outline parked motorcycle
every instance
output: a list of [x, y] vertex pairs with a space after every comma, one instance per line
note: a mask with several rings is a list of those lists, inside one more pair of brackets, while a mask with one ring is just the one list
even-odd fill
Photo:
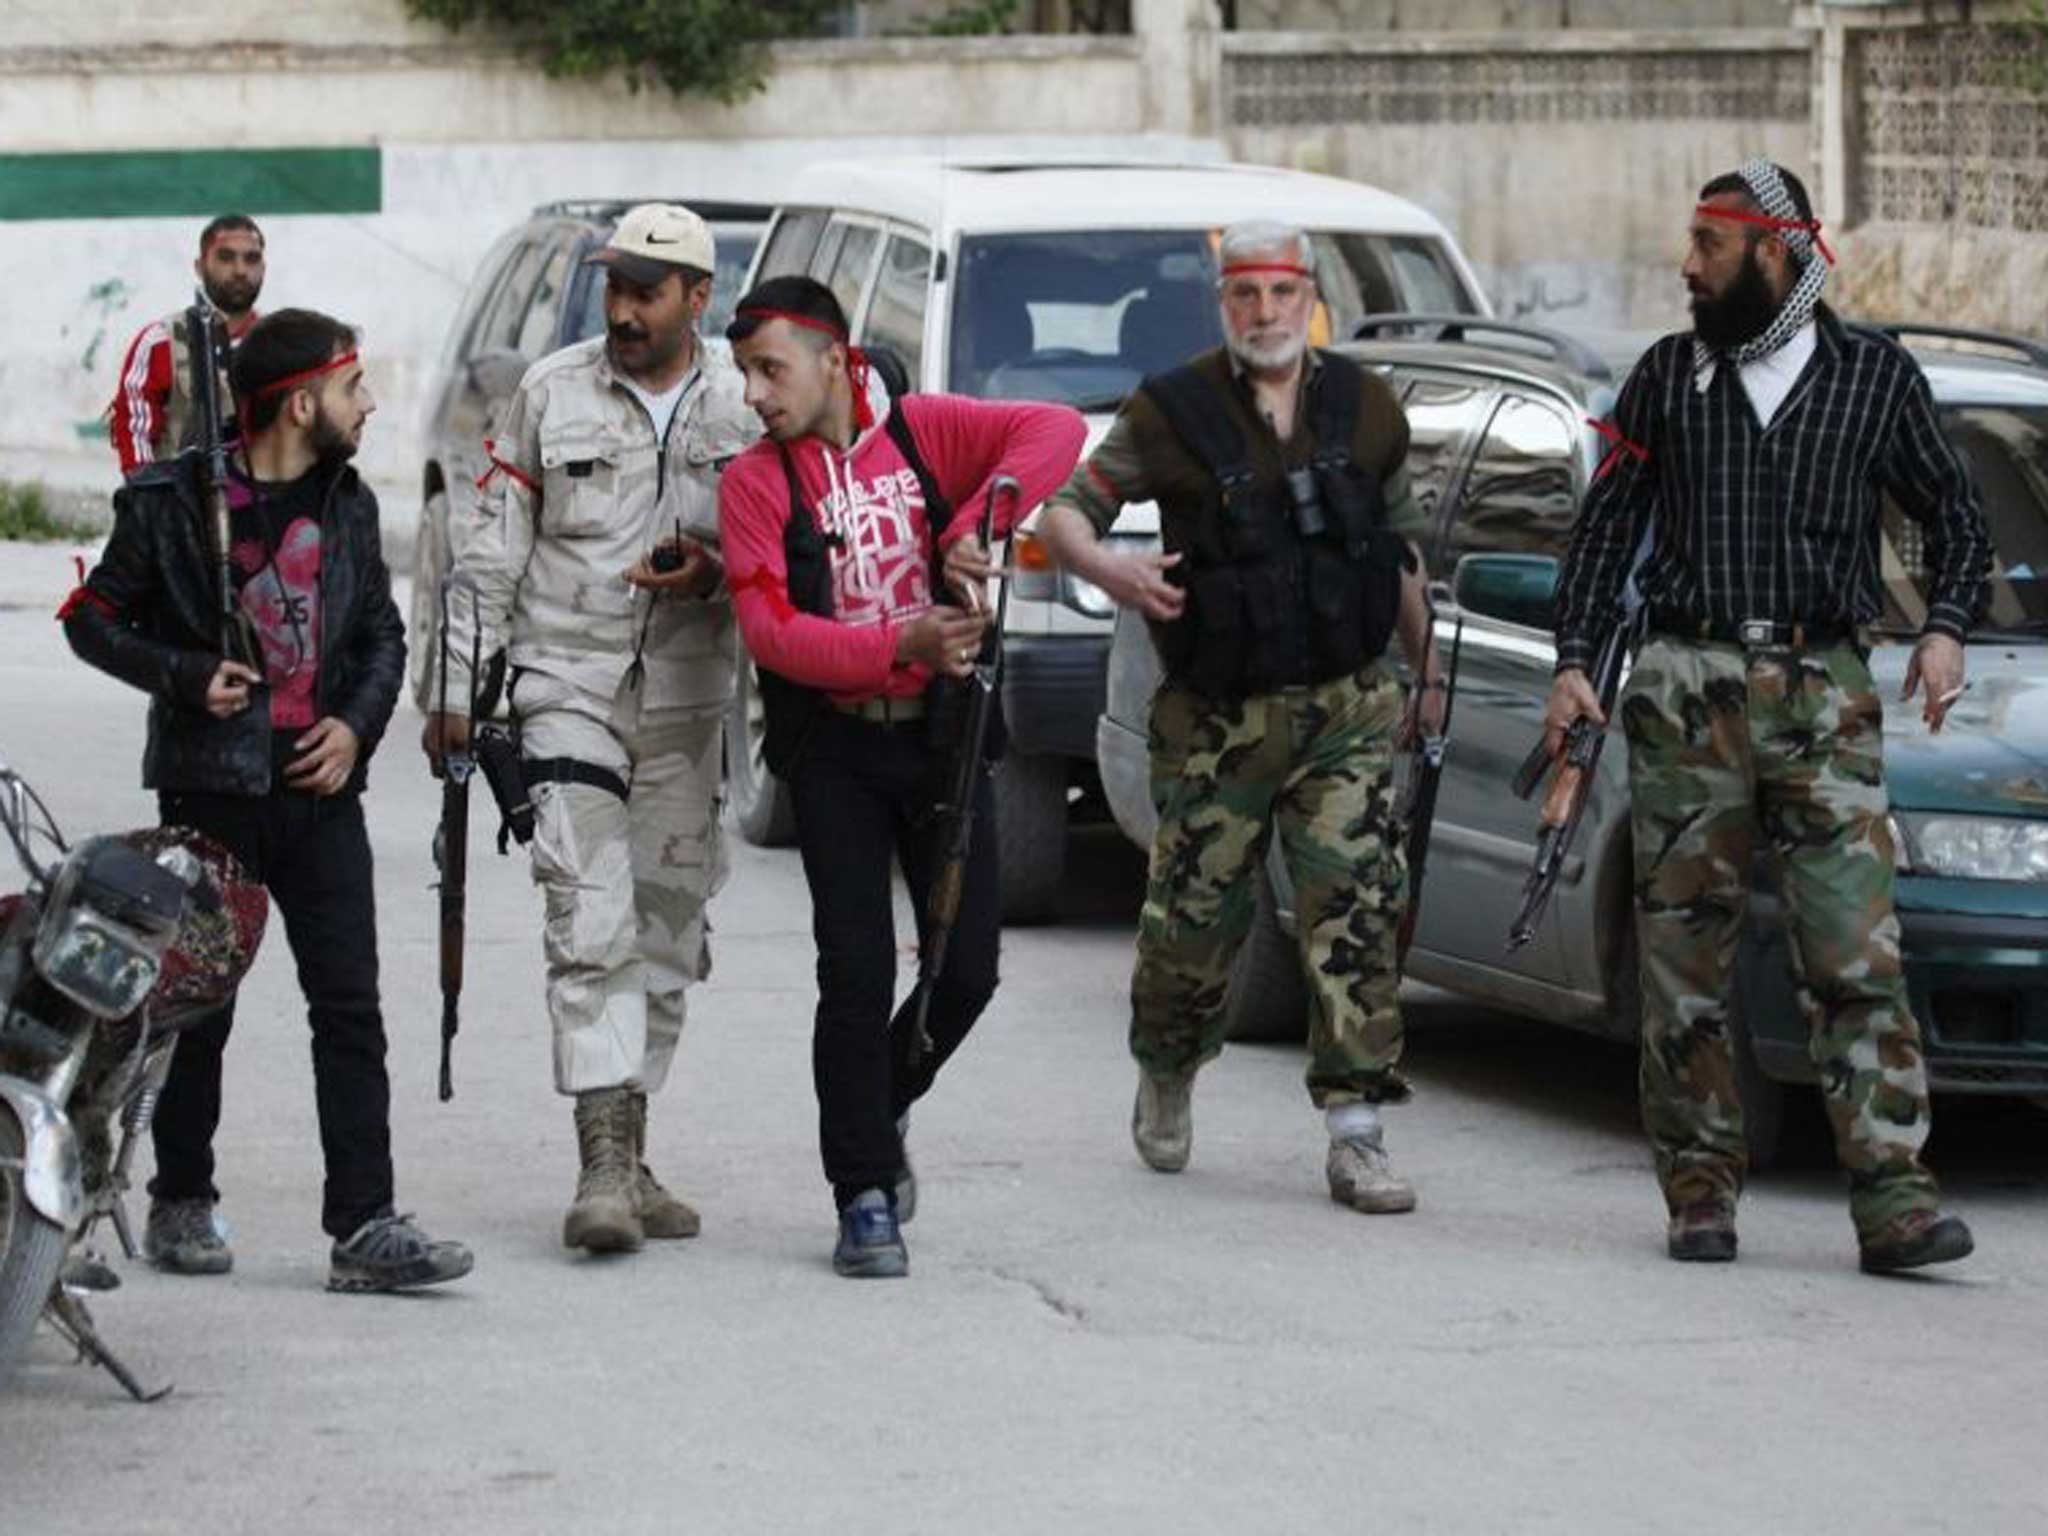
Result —
[[230, 999], [258, 950], [268, 913], [268, 895], [217, 842], [184, 828], [147, 829], [66, 844], [47, 808], [25, 780], [0, 759], [0, 831], [28, 878], [22, 894], [0, 898], [0, 1379], [4, 1379], [41, 1317], [77, 1348], [80, 1359], [105, 1367], [137, 1400], [154, 1401], [170, 1388], [148, 1391], [100, 1337], [84, 1298], [119, 1285], [118, 1276], [89, 1243], [94, 1228], [105, 1219], [131, 1260], [137, 1251], [124, 1200], [135, 1146], [146, 1135], [179, 1032]]

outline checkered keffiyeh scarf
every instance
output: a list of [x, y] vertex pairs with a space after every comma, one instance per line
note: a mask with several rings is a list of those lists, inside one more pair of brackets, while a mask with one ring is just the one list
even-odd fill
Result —
[[1693, 366], [1695, 388], [1703, 393], [1712, 382], [1719, 358], [1725, 355], [1736, 367], [1779, 351], [1812, 317], [1826, 281], [1829, 260], [1817, 259], [1819, 223], [1803, 221], [1776, 164], [1759, 156], [1743, 164], [1737, 171], [1763, 213], [1763, 219], [1785, 242], [1801, 272], [1773, 320], [1757, 336], [1720, 354], [1695, 336]]

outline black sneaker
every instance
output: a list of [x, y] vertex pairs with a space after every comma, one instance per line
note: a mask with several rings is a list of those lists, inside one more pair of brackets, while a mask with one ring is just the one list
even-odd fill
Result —
[[204, 1199], [154, 1200], [147, 1219], [143, 1247], [145, 1256], [156, 1268], [169, 1273], [195, 1275], [227, 1274], [233, 1267], [233, 1254], [216, 1220], [213, 1202]]
[[1891, 1274], [1962, 1259], [1974, 1251], [1974, 1239], [1966, 1224], [1959, 1217], [1943, 1216], [1934, 1211], [1914, 1211], [1889, 1222], [1860, 1247], [1860, 1269], [1869, 1274]]
[[899, 1278], [908, 1275], [908, 1257], [896, 1215], [881, 1188], [863, 1190], [840, 1213], [839, 1237], [833, 1256], [833, 1267], [839, 1275], [852, 1278]]
[[405, 1291], [455, 1280], [471, 1272], [474, 1257], [462, 1243], [432, 1240], [414, 1224], [411, 1216], [386, 1214], [367, 1221], [345, 1240], [332, 1246], [329, 1291], [356, 1293]]

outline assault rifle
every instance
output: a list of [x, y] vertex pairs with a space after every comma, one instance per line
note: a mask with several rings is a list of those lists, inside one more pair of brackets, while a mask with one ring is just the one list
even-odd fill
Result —
[[227, 497], [228, 463], [221, 382], [226, 354], [219, 318], [203, 289], [196, 291], [194, 304], [185, 311], [191, 377], [190, 384], [198, 424], [199, 445], [204, 461], [205, 503], [212, 532], [216, 568], [220, 647], [223, 657], [260, 667], [259, 653], [236, 598], [231, 559], [232, 529]]
[[[952, 929], [957, 919], [972, 836], [975, 791], [985, 771], [984, 754], [990, 720], [998, 698], [1003, 667], [1003, 632], [1011, 586], [1007, 570], [1001, 579], [996, 611], [966, 683], [966, 709], [946, 779], [946, 797], [935, 812], [937, 860], [927, 902], [925, 933], [920, 955], [917, 1005], [913, 1016], [912, 1063], [920, 1062], [933, 1049], [927, 1026], [931, 997], [942, 969]], [[1013, 503], [1022, 494], [1018, 480], [1002, 474], [991, 481], [978, 531], [984, 549], [992, 549], [997, 499], [1004, 496]]]
[[[1524, 888], [1521, 905], [1509, 931], [1507, 946], [1510, 953], [1530, 942], [1568, 857], [1595, 781], [1597, 765], [1606, 739], [1606, 728], [1581, 715], [1570, 724], [1556, 758], [1557, 769], [1541, 809], [1535, 858]], [[1603, 716], [1611, 722], [1625, 661], [1642, 620], [1640, 608], [1611, 628], [1596, 655], [1590, 679]], [[1513, 788], [1518, 799], [1529, 800], [1553, 761], [1540, 739], [1513, 776]]]
[[1418, 713], [1417, 739], [1411, 753], [1404, 817], [1407, 827], [1406, 856], [1409, 878], [1407, 897], [1397, 929], [1397, 967], [1404, 962], [1416, 931], [1428, 851], [1456, 695], [1463, 623], [1462, 614], [1455, 627], [1447, 678], [1442, 729], [1434, 735], [1421, 732]]
[[[507, 829], [519, 829], [519, 811], [526, 813], [521, 842], [531, 836], [531, 809], [525, 805], [516, 747], [505, 728], [487, 722], [500, 690], [504, 659], [499, 651], [487, 669], [481, 663], [480, 599], [474, 586], [451, 574], [440, 588], [439, 711], [445, 727], [448, 711], [448, 679], [451, 645], [449, 613], [451, 591], [460, 586], [468, 591], [472, 607], [471, 655], [469, 661], [469, 737], [460, 749], [443, 742], [437, 771], [442, 780], [442, 806], [433, 841], [433, 859], [439, 874], [439, 953], [442, 1000], [441, 1047], [438, 1094], [443, 1103], [453, 1098], [452, 1045], [459, 1028], [459, 1002], [464, 980], [464, 952], [466, 932], [466, 887], [470, 780], [480, 766], [506, 814]], [[500, 853], [505, 851], [504, 835], [500, 836]]]

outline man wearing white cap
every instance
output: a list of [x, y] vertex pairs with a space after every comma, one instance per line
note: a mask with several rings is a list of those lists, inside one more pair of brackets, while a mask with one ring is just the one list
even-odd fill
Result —
[[606, 265], [606, 332], [541, 359], [526, 374], [493, 441], [478, 498], [452, 510], [448, 713], [429, 716], [424, 744], [431, 760], [468, 739], [469, 656], [507, 650], [509, 698], [533, 809], [532, 874], [547, 898], [544, 937], [557, 1090], [573, 1097], [582, 1173], [564, 1225], [564, 1244], [597, 1252], [637, 1248], [644, 1238], [695, 1236], [698, 1215], [657, 1181], [644, 1161], [648, 1095], [663, 1086], [684, 1020], [685, 989], [710, 971], [704, 908], [726, 874], [717, 819], [723, 715], [734, 681], [734, 627], [718, 551], [717, 486], [724, 465], [760, 433], [726, 343], [697, 336], [715, 268], [713, 237], [702, 219], [682, 206], [649, 203], [629, 210], [592, 261]]

